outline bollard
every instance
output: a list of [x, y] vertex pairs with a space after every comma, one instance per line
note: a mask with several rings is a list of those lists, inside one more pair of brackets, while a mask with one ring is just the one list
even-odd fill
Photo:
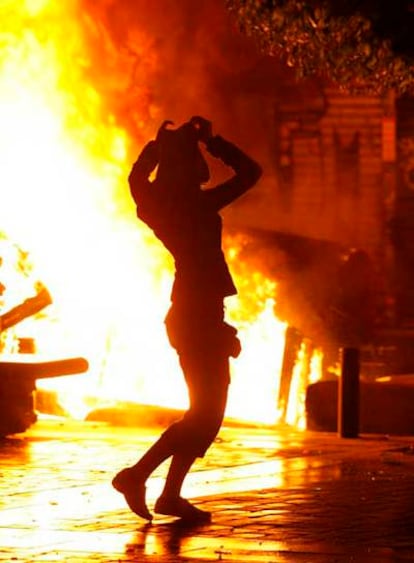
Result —
[[341, 374], [338, 387], [338, 431], [340, 436], [346, 438], [353, 438], [358, 437], [359, 431], [359, 364], [360, 366], [359, 351], [357, 348], [343, 348], [341, 362]]

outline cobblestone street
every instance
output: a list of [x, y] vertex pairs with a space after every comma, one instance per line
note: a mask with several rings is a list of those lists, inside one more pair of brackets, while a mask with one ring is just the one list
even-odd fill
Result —
[[[0, 442], [1, 462], [0, 560], [5, 562], [100, 563], [229, 561], [254, 563], [275, 562], [363, 562], [414, 561], [414, 452], [412, 439], [365, 435], [358, 439], [340, 439], [334, 434], [314, 433], [264, 428], [224, 428], [205, 459], [199, 460], [187, 480], [184, 493], [199, 506], [213, 512], [212, 523], [197, 527], [184, 526], [174, 519], [158, 516], [148, 525], [128, 510], [121, 495], [111, 488], [111, 478], [118, 469], [133, 462], [158, 434], [160, 429], [115, 428], [103, 424], [66, 421], [41, 420], [25, 434], [4, 439]], [[161, 471], [149, 481], [148, 496], [150, 510], [160, 490], [163, 476]]]

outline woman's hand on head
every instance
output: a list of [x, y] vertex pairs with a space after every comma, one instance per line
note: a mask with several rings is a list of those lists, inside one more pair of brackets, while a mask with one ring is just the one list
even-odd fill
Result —
[[207, 143], [212, 136], [212, 122], [203, 117], [199, 116], [193, 116], [189, 122], [194, 126], [198, 133], [199, 139], [202, 143]]

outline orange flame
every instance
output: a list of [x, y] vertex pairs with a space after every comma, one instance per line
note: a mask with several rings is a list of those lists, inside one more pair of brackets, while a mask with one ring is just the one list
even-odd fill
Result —
[[[90, 397], [99, 405], [121, 400], [172, 406], [186, 406], [187, 396], [175, 354], [168, 345], [162, 320], [168, 307], [173, 265], [169, 256], [146, 228], [137, 222], [126, 179], [131, 165], [131, 135], [120, 125], [105, 96], [94, 84], [94, 65], [87, 38], [98, 31], [73, 1], [28, 0], [0, 3], [0, 163], [1, 185], [0, 230], [30, 250], [37, 276], [48, 286], [54, 300], [47, 319], [29, 323], [36, 339], [38, 353], [47, 356], [84, 355], [90, 363], [89, 374], [38, 383], [58, 389], [64, 406], [80, 417], [91, 408]], [[276, 285], [259, 273], [249, 271], [248, 264], [243, 273], [243, 293], [248, 295], [247, 301], [230, 302], [228, 315], [239, 329], [244, 353], [232, 363], [233, 381], [227, 415], [239, 418], [274, 423], [278, 420], [277, 403], [280, 367], [283, 353], [285, 325], [274, 316]], [[159, 110], [142, 106], [142, 133], [144, 138], [146, 118]], [[159, 63], [149, 52], [144, 61], [148, 68]], [[229, 258], [237, 254], [237, 241], [229, 241]], [[142, 42], [142, 52], [146, 49], [145, 33], [135, 39]]]

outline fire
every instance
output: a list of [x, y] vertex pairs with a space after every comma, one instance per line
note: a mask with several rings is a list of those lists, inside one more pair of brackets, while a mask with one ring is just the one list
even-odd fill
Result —
[[[107, 67], [113, 70], [101, 92], [95, 83], [95, 64], [90, 47], [90, 37], [100, 33], [103, 41], [110, 41], [82, 11], [75, 0], [28, 0], [20, 2], [1, 2], [0, 61], [0, 164], [1, 184], [0, 231], [29, 250], [37, 271], [32, 274], [43, 281], [54, 299], [45, 319], [25, 321], [25, 330], [34, 334], [38, 355], [47, 356], [85, 355], [90, 365], [89, 374], [40, 382], [58, 390], [63, 405], [75, 415], [82, 416], [94, 406], [125, 400], [143, 403], [184, 407], [187, 403], [186, 392], [175, 354], [168, 345], [162, 320], [168, 307], [173, 267], [171, 259], [148, 230], [137, 222], [126, 181], [133, 158], [138, 151], [137, 140], [119, 120], [115, 108], [112, 84], [128, 73], [128, 61], [118, 71], [108, 60]], [[228, 315], [239, 329], [244, 352], [232, 365], [233, 381], [227, 416], [264, 422], [277, 422], [278, 377], [283, 354], [285, 325], [275, 315], [277, 292], [276, 285], [257, 272], [251, 272], [247, 265], [241, 277], [236, 274], [236, 281], [248, 299], [229, 304]], [[134, 94], [143, 104], [134, 110], [141, 113], [135, 128], [144, 140], [148, 136], [147, 125], [159, 110], [146, 100], [144, 79], [141, 95]], [[143, 72], [150, 72], [159, 64], [154, 53], [146, 52], [148, 39], [144, 33], [134, 40], [141, 41]], [[237, 254], [237, 243], [230, 241], [227, 246], [230, 257]]]

